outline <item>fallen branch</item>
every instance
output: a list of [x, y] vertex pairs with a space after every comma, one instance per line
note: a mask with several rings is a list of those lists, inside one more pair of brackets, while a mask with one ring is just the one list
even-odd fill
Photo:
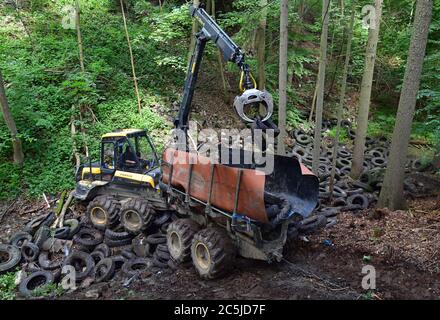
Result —
[[52, 228], [56, 228], [57, 226], [62, 227], [63, 227], [64, 221], [64, 217], [71, 202], [72, 202], [73, 198], [74, 191], [72, 190], [69, 194], [68, 198], [64, 204], [63, 208], [62, 208], [61, 212], [55, 221], [52, 226]]

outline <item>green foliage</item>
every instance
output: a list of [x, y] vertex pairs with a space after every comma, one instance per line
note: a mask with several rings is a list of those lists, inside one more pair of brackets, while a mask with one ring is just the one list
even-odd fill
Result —
[[[341, 128], [339, 134], [339, 142], [345, 144], [349, 142], [351, 140], [348, 138], [347, 129], [342, 127]], [[336, 138], [336, 127], [334, 127], [327, 131], [327, 136], [332, 138]]]
[[50, 283], [52, 284], [47, 284], [37, 288], [32, 292], [32, 296], [35, 297], [49, 297], [47, 296], [54, 297], [58, 297], [62, 295], [65, 291], [62, 286], [55, 283]]
[[299, 110], [295, 108], [288, 108], [286, 112], [286, 119], [287, 127], [291, 129], [296, 128], [297, 128], [302, 121], [301, 117], [300, 116]]
[[15, 292], [16, 286], [15, 284], [16, 272], [9, 272], [2, 275], [0, 275], [0, 300], [14, 300], [15, 298]]
[[376, 115], [373, 118], [368, 124], [367, 135], [373, 137], [377, 137], [384, 136], [390, 138], [392, 134], [394, 126], [395, 120], [395, 116], [381, 112], [376, 111]]
[[[0, 5], [0, 65], [7, 87], [7, 97], [23, 143], [25, 163], [21, 170], [11, 163], [12, 151], [11, 138], [4, 122], [0, 119], [0, 199], [15, 197], [21, 194], [40, 196], [42, 192], [52, 193], [73, 187], [73, 164], [72, 143], [76, 144], [80, 153], [84, 155], [84, 145], [88, 144], [92, 157], [97, 160], [100, 135], [118, 128], [139, 127], [148, 129], [160, 149], [171, 126], [168, 120], [171, 113], [170, 105], [179, 98], [185, 75], [190, 32], [192, 21], [188, 14], [188, 5], [178, 1], [165, 1], [162, 11], [155, 2], [144, 0], [126, 0], [128, 30], [131, 41], [143, 108], [142, 113], [138, 114], [133, 85], [130, 59], [118, 1], [98, 0], [81, 0], [81, 27], [84, 48], [85, 72], [80, 71], [76, 31], [62, 28], [63, 5], [72, 4], [72, 0], [48, 1], [32, 1], [32, 6], [21, 10], [20, 15], [29, 32], [30, 38], [15, 11], [8, 5]], [[412, 27], [414, 0], [391, 1], [385, 0], [373, 91], [373, 101], [381, 106], [373, 111], [367, 134], [391, 136], [404, 72]], [[307, 2], [306, 15], [300, 16], [298, 9], [299, 1], [289, 2], [288, 90], [287, 124], [289, 129], [305, 126], [299, 115], [298, 107], [310, 107], [316, 79], [321, 21], [321, 1]], [[266, 89], [274, 94], [274, 102], [278, 101], [279, 0], [269, 1], [264, 10], [259, 7], [259, 0], [239, 0], [218, 3], [217, 21], [245, 52], [253, 74], [257, 68], [255, 30], [263, 11], [267, 11], [266, 46]], [[435, 145], [440, 143], [440, 56], [438, 48], [440, 44], [440, 2], [436, 1], [413, 129], [412, 138], [425, 139]], [[328, 65], [325, 104], [330, 106], [338, 95], [346, 37], [345, 27], [350, 19], [351, 0], [346, 0], [344, 13], [337, 2], [333, 2], [330, 18]], [[360, 8], [372, 1], [357, 0], [353, 47], [347, 91], [357, 91], [362, 77], [368, 31], [362, 25]], [[217, 66], [217, 51], [211, 43], [203, 60]], [[79, 132], [72, 138], [70, 132], [71, 116], [76, 117], [75, 126], [85, 128], [85, 137]], [[233, 77], [238, 78], [238, 70], [232, 63], [226, 65], [228, 82]], [[204, 72], [218, 72], [210, 69], [202, 68]], [[343, 129], [341, 140], [347, 139]], [[78, 118], [82, 109], [83, 119]]]
[[[167, 115], [166, 105], [175, 100], [183, 82], [186, 63], [187, 41], [191, 23], [187, 6], [171, 8], [165, 7], [162, 13], [146, 1], [142, 4], [138, 0], [134, 10], [137, 18], [128, 20], [128, 24], [144, 110], [140, 116], [137, 112], [137, 106], [134, 94], [130, 62], [121, 15], [113, 13], [114, 7], [106, 0], [81, 1], [81, 24], [86, 71], [82, 73], [79, 67], [78, 50], [75, 30], [63, 29], [61, 23], [61, 7], [71, 1], [64, 1], [32, 7], [32, 10], [21, 10], [21, 16], [31, 34], [32, 40], [28, 37], [13, 9], [7, 6], [0, 8], [0, 68], [3, 72], [10, 107], [22, 140], [25, 156], [25, 163], [22, 170], [11, 164], [12, 147], [9, 133], [4, 123], [0, 119], [0, 199], [15, 197], [24, 192], [31, 197], [40, 196], [42, 192], [53, 193], [73, 187], [72, 143], [75, 142], [82, 153], [84, 144], [88, 144], [94, 157], [98, 156], [98, 142], [102, 134], [122, 127], [140, 127], [149, 129], [160, 146], [169, 124], [157, 111]], [[70, 119], [73, 114], [76, 118], [77, 135], [72, 139], [70, 132]], [[82, 125], [86, 132], [85, 138], [78, 131]], [[79, 107], [85, 116], [79, 121]]]

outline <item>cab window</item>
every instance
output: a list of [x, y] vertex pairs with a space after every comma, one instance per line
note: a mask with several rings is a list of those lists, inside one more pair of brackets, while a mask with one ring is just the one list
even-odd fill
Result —
[[103, 155], [102, 153], [103, 160], [102, 167], [105, 168], [110, 169], [114, 169], [115, 167], [114, 147], [114, 144], [111, 142], [104, 142], [103, 145]]
[[136, 141], [135, 144], [138, 157], [144, 160], [152, 160], [155, 158], [154, 151], [146, 136], [138, 136], [140, 137], [136, 137]]

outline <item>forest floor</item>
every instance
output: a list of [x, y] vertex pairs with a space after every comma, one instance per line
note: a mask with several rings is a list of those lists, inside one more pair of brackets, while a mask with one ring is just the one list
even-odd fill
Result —
[[[339, 223], [324, 230], [319, 234], [309, 236], [307, 242], [302, 240], [289, 245], [283, 261], [279, 263], [268, 264], [263, 262], [239, 258], [232, 273], [221, 279], [210, 281], [204, 281], [200, 279], [193, 268], [182, 268], [175, 271], [167, 270], [154, 274], [145, 274], [127, 284], [126, 279], [116, 278], [105, 284], [96, 284], [63, 294], [60, 299], [273, 299], [437, 299], [440, 294], [440, 194], [429, 197], [410, 200], [408, 211], [394, 211], [369, 209], [359, 214], [345, 213], [338, 216]], [[34, 202], [19, 200], [12, 204], [8, 203], [0, 204], [0, 213], [11, 206], [0, 225], [0, 243], [6, 242], [10, 235], [22, 228], [25, 223], [39, 214], [40, 210], [30, 213], [29, 211], [44, 207], [44, 201]], [[361, 285], [364, 275], [361, 269], [366, 265], [374, 266], [376, 273], [376, 290], [365, 291]]]

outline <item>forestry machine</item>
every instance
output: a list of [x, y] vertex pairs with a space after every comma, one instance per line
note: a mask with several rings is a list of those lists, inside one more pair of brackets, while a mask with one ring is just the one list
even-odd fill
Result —
[[[273, 155], [274, 167], [272, 172], [264, 174], [260, 164], [212, 162], [209, 158], [187, 148], [166, 147], [160, 159], [146, 130], [136, 129], [124, 129], [102, 135], [100, 161], [87, 163], [78, 167], [76, 175], [77, 184], [74, 196], [78, 201], [88, 201], [87, 214], [89, 219], [97, 229], [113, 228], [120, 224], [129, 232], [137, 234], [150, 232], [152, 224], [165, 215], [172, 215], [173, 219], [166, 229], [168, 250], [173, 261], [179, 264], [190, 260], [202, 278], [212, 279], [231, 269], [235, 255], [272, 262], [281, 260], [283, 248], [288, 238], [298, 236], [298, 233], [325, 225], [325, 221], [311, 215], [318, 202], [319, 179], [294, 157]], [[271, 120], [273, 105], [271, 96], [268, 92], [258, 90], [245, 59], [244, 53], [207, 13], [204, 9], [190, 6], [190, 14], [201, 22], [202, 28], [196, 35], [196, 44], [188, 68], [180, 109], [174, 123], [176, 130], [187, 134], [189, 114], [202, 57], [206, 43], [210, 40], [217, 45], [225, 60], [235, 63], [241, 71], [240, 82], [241, 95], [235, 98], [234, 107], [239, 117], [253, 129], [272, 130], [276, 133], [278, 129]], [[248, 107], [263, 105], [266, 111], [265, 115], [252, 118], [244, 112]], [[239, 150], [240, 160], [244, 159], [249, 151]], [[229, 152], [235, 151], [228, 147]]]

